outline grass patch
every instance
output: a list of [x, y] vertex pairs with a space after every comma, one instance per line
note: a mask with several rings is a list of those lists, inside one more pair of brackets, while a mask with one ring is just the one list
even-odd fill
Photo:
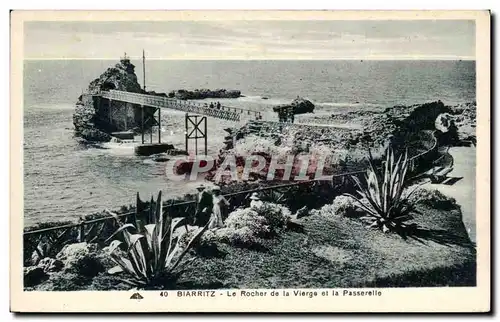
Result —
[[460, 210], [444, 211], [419, 206], [419, 215], [415, 216], [421, 230], [405, 240], [395, 233], [384, 234], [379, 231], [366, 229], [366, 225], [358, 220], [341, 216], [327, 216], [314, 215], [302, 218], [300, 222], [304, 225], [306, 233], [285, 232], [280, 239], [260, 240], [268, 248], [268, 252], [260, 252], [219, 245], [227, 253], [224, 258], [212, 258], [201, 260], [199, 264], [181, 278], [192, 281], [193, 285], [220, 284], [222, 288], [289, 288], [348, 287], [441, 286], [476, 285], [475, 267], [476, 255], [461, 221]]
[[434, 209], [449, 210], [455, 209], [459, 207], [454, 198], [449, 197], [445, 195], [437, 189], [433, 189], [421, 188], [416, 191], [411, 196], [409, 200], [410, 203], [426, 205]]

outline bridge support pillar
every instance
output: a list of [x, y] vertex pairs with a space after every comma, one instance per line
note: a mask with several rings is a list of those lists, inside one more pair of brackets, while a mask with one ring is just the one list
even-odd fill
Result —
[[161, 143], [161, 108], [158, 108], [158, 143]]
[[185, 149], [188, 153], [189, 145], [189, 140], [195, 140], [195, 155], [198, 155], [198, 139], [204, 139], [204, 154], [207, 155], [208, 151], [207, 139], [208, 135], [207, 130], [207, 116], [191, 115], [187, 113], [185, 115]]
[[112, 99], [108, 99], [108, 111], [109, 119], [109, 123], [112, 124]]
[[[150, 142], [152, 145], [153, 141], [152, 143], [153, 139], [153, 128], [151, 124], [150, 131]], [[152, 116], [153, 118], [154, 120], [154, 115]]]
[[141, 104], [140, 107], [141, 105], [141, 134], [142, 138], [141, 139], [143, 145], [144, 143], [144, 105]]

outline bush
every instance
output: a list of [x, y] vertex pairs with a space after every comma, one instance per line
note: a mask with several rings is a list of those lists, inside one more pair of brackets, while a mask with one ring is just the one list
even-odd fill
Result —
[[289, 154], [291, 150], [291, 147], [281, 146], [276, 146], [271, 138], [265, 138], [255, 135], [247, 135], [246, 137], [238, 141], [238, 142], [234, 149], [229, 151], [236, 155], [245, 156], [250, 155], [256, 153], [264, 153], [268, 155], [285, 156]]
[[238, 247], [251, 248], [259, 243], [254, 231], [252, 231], [250, 227], [245, 226], [238, 229], [230, 228], [224, 228], [218, 231], [217, 234], [218, 238], [222, 241], [230, 244], [230, 245]]
[[286, 207], [271, 203], [266, 203], [258, 209], [247, 208], [243, 209], [238, 209], [230, 213], [225, 222], [226, 227], [207, 231], [201, 239], [201, 244], [210, 245], [211, 243], [220, 242], [233, 246], [254, 249], [262, 249], [262, 246], [258, 238], [266, 238], [271, 236], [275, 233], [285, 228], [287, 219], [290, 212]]
[[439, 190], [433, 189], [432, 190], [424, 188], [420, 188], [413, 193], [409, 198], [409, 202], [415, 204], [419, 204], [426, 205], [435, 209], [450, 210], [454, 209], [458, 206], [455, 199], [447, 196], [440, 192]]
[[[234, 230], [238, 230], [246, 227], [255, 236], [263, 237], [267, 236], [270, 232], [270, 228], [267, 219], [263, 216], [259, 215], [256, 211], [250, 208], [246, 208], [244, 209], [238, 209], [230, 213], [228, 217], [225, 222], [225, 226]], [[247, 232], [245, 229], [245, 233]]]
[[318, 214], [329, 217], [330, 216], [341, 216], [353, 218], [359, 217], [363, 215], [363, 212], [359, 208], [355, 201], [352, 197], [341, 195], [342, 196], [337, 196], [334, 200], [332, 204], [325, 205], [319, 210], [312, 210], [313, 214]]
[[291, 213], [289, 209], [284, 206], [275, 203], [265, 202], [259, 207], [254, 209], [258, 215], [265, 218], [269, 227], [270, 232], [274, 234], [283, 231], [290, 217]]
[[100, 250], [98, 244], [80, 243], [76, 243], [67, 245], [56, 255], [56, 259], [62, 261], [64, 264], [63, 271], [67, 273], [74, 273], [80, 276], [91, 278], [95, 276], [100, 272], [104, 271], [105, 268], [101, 261], [102, 257], [99, 257]]
[[202, 244], [208, 245], [214, 243], [218, 242], [227, 244], [232, 246], [246, 248], [259, 248], [261, 245], [254, 231], [251, 230], [250, 227], [244, 226], [240, 228], [228, 227], [215, 230], [208, 230], [202, 237]]

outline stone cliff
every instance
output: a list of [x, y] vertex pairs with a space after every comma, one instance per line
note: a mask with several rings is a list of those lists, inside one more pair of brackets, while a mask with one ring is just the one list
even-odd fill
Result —
[[140, 108], [129, 103], [114, 101], [110, 103], [102, 99], [98, 95], [101, 91], [116, 90], [140, 93], [143, 92], [134, 71], [135, 67], [126, 56], [113, 67], [109, 68], [97, 78], [90, 83], [86, 91], [78, 99], [73, 117], [73, 122], [75, 130], [75, 136], [80, 137], [88, 141], [109, 141], [111, 138], [110, 133], [114, 131], [121, 131], [140, 127]]

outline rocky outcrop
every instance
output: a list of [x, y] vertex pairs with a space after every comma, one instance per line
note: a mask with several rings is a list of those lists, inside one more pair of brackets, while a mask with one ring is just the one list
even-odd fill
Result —
[[218, 89], [214, 90], [206, 89], [196, 89], [192, 91], [183, 89], [171, 91], [168, 95], [168, 97], [173, 98], [184, 100], [196, 99], [215, 98], [236, 98], [241, 97], [241, 91], [237, 90]]
[[273, 107], [273, 111], [279, 113], [285, 110], [291, 109], [293, 112], [293, 114], [298, 114], [313, 113], [315, 106], [312, 102], [306, 99], [299, 97], [295, 98], [290, 104], [284, 104]]
[[[391, 142], [395, 148], [402, 147], [415, 140], [415, 136], [418, 136], [421, 131], [428, 130], [436, 130], [436, 120], [439, 115], [452, 112], [451, 108], [445, 105], [440, 101], [408, 106], [396, 106], [385, 109], [382, 113], [374, 114], [363, 119], [364, 136], [370, 140], [377, 144], [383, 145], [390, 136]], [[446, 135], [448, 142], [442, 142], [450, 145], [455, 138], [453, 132]]]
[[[129, 103], [119, 102], [114, 101], [110, 104], [102, 101], [98, 95], [101, 91], [116, 90], [141, 93], [142, 90], [134, 70], [135, 66], [131, 64], [129, 59], [125, 58], [113, 67], [109, 68], [97, 78], [90, 83], [87, 89], [78, 99], [73, 117], [73, 121], [75, 132], [75, 136], [82, 138], [88, 141], [109, 141], [111, 137], [110, 133], [116, 131], [124, 131], [139, 125], [137, 120], [138, 108]], [[110, 108], [113, 109], [113, 117], [110, 117]]]
[[334, 114], [322, 123], [353, 124], [358, 124], [362, 130], [362, 134], [358, 136], [359, 141], [367, 142], [371, 142], [375, 145], [384, 145], [389, 138], [393, 141], [404, 144], [412, 140], [413, 135], [425, 130], [436, 130], [436, 121], [440, 115], [453, 114], [453, 109], [439, 101], [422, 104], [418, 104], [407, 106], [399, 105], [387, 108], [381, 111], [353, 111], [345, 113]]
[[462, 104], [452, 107], [453, 113], [454, 122], [457, 127], [458, 136], [460, 140], [465, 141], [470, 141], [476, 144], [476, 102], [469, 102], [471, 103]]

